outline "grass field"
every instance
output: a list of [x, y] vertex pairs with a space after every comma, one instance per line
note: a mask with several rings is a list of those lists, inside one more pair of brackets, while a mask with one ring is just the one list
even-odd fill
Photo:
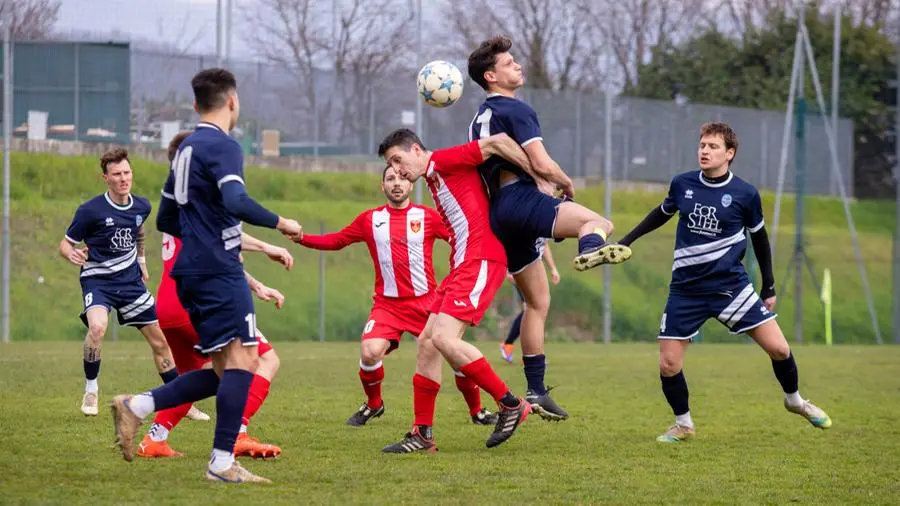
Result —
[[[78, 203], [105, 190], [95, 159], [13, 153], [12, 218], [12, 340], [82, 339], [84, 330], [77, 316], [82, 304], [76, 270], [55, 252]], [[321, 223], [331, 232], [349, 223], [359, 212], [383, 202], [376, 176], [364, 174], [300, 174], [248, 167], [247, 180], [250, 193], [281, 214], [299, 219], [309, 233], [317, 233]], [[840, 202], [832, 198], [807, 198], [806, 242], [818, 279], [825, 268], [831, 269], [834, 289], [834, 342], [849, 344], [874, 343], [874, 337]], [[654, 340], [670, 280], [675, 220], [636, 243], [634, 260], [612, 269], [613, 339], [621, 341]], [[296, 247], [292, 249], [298, 262], [288, 275], [257, 255], [247, 255], [248, 266], [257, 278], [282, 290], [288, 298], [285, 309], [276, 316], [272, 307], [257, 305], [261, 320], [269, 321], [269, 335], [284, 340], [305, 341], [319, 339], [318, 253]], [[327, 340], [356, 341], [368, 314], [373, 276], [371, 261], [364, 245], [357, 245], [326, 257], [325, 323]], [[550, 340], [593, 340], [601, 337], [603, 269], [578, 274], [568, 265], [577, 248], [574, 240], [553, 246], [562, 274], [562, 284], [553, 288], [553, 306], [548, 327]], [[888, 282], [894, 214], [892, 202], [867, 201], [852, 205], [882, 333], [890, 338], [891, 287]], [[621, 237], [664, 197], [664, 191], [617, 190], [613, 198], [613, 218], [618, 226], [615, 237]], [[794, 244], [793, 199], [786, 195], [775, 261], [777, 288], [781, 291]], [[136, 194], [150, 197], [155, 207], [167, 167], [136, 159], [134, 165]], [[805, 275], [804, 318], [807, 341], [823, 342], [823, 311], [809, 277]], [[514, 293], [509, 288], [503, 291], [480, 328], [481, 337], [495, 339], [506, 330]], [[152, 288], [158, 283], [160, 237], [151, 225], [147, 244]], [[795, 295], [791, 284], [779, 296], [778, 311], [789, 332], [793, 329]], [[714, 322], [703, 328], [704, 341], [741, 342]], [[577, 192], [579, 201], [601, 210], [604, 189], [594, 187]], [[447, 245], [438, 242], [434, 256], [439, 277], [447, 273]], [[276, 234], [248, 226], [251, 233], [283, 245], [284, 241]], [[774, 203], [771, 194], [762, 194], [769, 223]], [[37, 300], [54, 300], [53, 305], [33, 304]], [[123, 338], [134, 338], [137, 333], [122, 331]]]
[[[247, 467], [276, 481], [272, 486], [227, 486], [205, 482], [203, 475], [213, 431], [212, 423], [184, 422], [169, 438], [173, 446], [187, 454], [182, 460], [124, 462], [112, 446], [112, 428], [108, 409], [96, 418], [84, 418], [78, 410], [82, 388], [79, 342], [22, 342], [0, 347], [0, 431], [0, 504], [407, 504], [642, 504], [896, 504], [900, 493], [900, 347], [833, 347], [796, 347], [803, 395], [828, 410], [835, 427], [823, 433], [782, 409], [780, 391], [766, 356], [754, 346], [696, 344], [685, 363], [698, 439], [688, 444], [664, 447], [653, 441], [672, 419], [658, 386], [655, 345], [646, 344], [601, 345], [557, 342], [548, 346], [548, 383], [560, 385], [554, 396], [573, 414], [569, 421], [551, 424], [532, 417], [506, 445], [488, 451], [483, 442], [490, 429], [469, 424], [464, 403], [450, 380], [439, 397], [436, 436], [441, 451], [435, 455], [382, 456], [380, 448], [403, 435], [411, 421], [411, 387], [414, 348], [409, 341], [386, 361], [385, 399], [388, 412], [369, 426], [357, 429], [342, 424], [363, 399], [356, 376], [357, 345], [346, 343], [275, 343], [283, 365], [266, 404], [254, 420], [252, 433], [282, 446], [285, 454], [276, 462], [247, 462]], [[140, 391], [158, 382], [144, 344], [123, 341], [105, 346], [101, 377], [101, 402], [105, 405], [114, 393]], [[522, 391], [521, 368], [499, 363], [493, 342], [482, 346], [511, 387]], [[208, 399], [199, 405], [211, 414], [215, 405]]]

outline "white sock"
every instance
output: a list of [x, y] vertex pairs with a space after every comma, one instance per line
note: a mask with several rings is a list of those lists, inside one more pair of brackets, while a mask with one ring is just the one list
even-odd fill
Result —
[[681, 415], [676, 415], [676, 424], [677, 424], [683, 427], [693, 428], [694, 426], [691, 416], [689, 411]]
[[159, 424], [154, 423], [150, 428], [149, 433], [151, 440], [155, 442], [159, 442], [166, 441], [169, 434], [169, 430], [163, 426]]
[[801, 406], [805, 402], [800, 395], [799, 391], [789, 394], [785, 394], [785, 398], [787, 403], [792, 406], [797, 407]]
[[209, 470], [218, 473], [224, 472], [226, 470], [231, 467], [234, 462], [234, 457], [233, 453], [213, 448], [209, 465]]
[[240, 427], [239, 432], [240, 433], [247, 433], [247, 425], [242, 424]]
[[132, 412], [141, 419], [145, 418], [151, 413], [155, 411], [155, 403], [153, 397], [148, 393], [133, 396], [129, 401], [128, 405]]
[[99, 390], [98, 380], [96, 379], [86, 379], [85, 386], [85, 392], [92, 393], [97, 393]]

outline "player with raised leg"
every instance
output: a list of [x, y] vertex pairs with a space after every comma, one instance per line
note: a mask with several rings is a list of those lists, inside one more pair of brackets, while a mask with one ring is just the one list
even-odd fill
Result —
[[[797, 365], [788, 343], [775, 319], [776, 296], [770, 245], [765, 227], [760, 196], [756, 188], [733, 174], [730, 169], [738, 148], [738, 138], [734, 131], [725, 123], [708, 123], [701, 126], [698, 153], [699, 170], [679, 174], [671, 181], [667, 198], [619, 242], [627, 245], [664, 224], [677, 213], [679, 217], [676, 233], [674, 259], [669, 295], [660, 324], [659, 343], [659, 367], [662, 390], [675, 415], [675, 423], [656, 440], [667, 444], [690, 440], [696, 434], [688, 403], [688, 388], [683, 371], [684, 353], [706, 319], [715, 318], [734, 334], [746, 333], [769, 355], [775, 375], [785, 394], [784, 405], [787, 410], [803, 417], [817, 428], [826, 429], [833, 425], [827, 413], [800, 396]], [[746, 250], [745, 231], [749, 232], [762, 274], [762, 289], [760, 295], [756, 293], [741, 262]]]
[[[160, 326], [171, 349], [179, 374], [213, 366], [210, 358], [196, 352], [194, 347], [199, 344], [199, 339], [187, 313], [178, 299], [174, 279], [169, 275], [181, 249], [181, 240], [164, 233], [162, 243], [163, 271], [157, 293], [157, 309]], [[277, 458], [282, 451], [278, 446], [261, 442], [247, 433], [250, 420], [266, 398], [272, 381], [280, 366], [279, 358], [269, 342], [257, 329], [256, 334], [259, 341], [259, 364], [251, 384], [239, 434], [235, 444], [235, 456], [246, 456], [256, 458]], [[137, 455], [146, 458], [180, 457], [181, 453], [175, 451], [168, 445], [168, 438], [180, 421], [197, 409], [190, 404], [185, 404], [157, 412], [152, 424], [144, 438], [138, 446]], [[269, 258], [280, 263], [288, 270], [293, 266], [293, 258], [287, 250], [264, 242], [242, 232], [241, 251], [256, 251], [265, 253]], [[245, 271], [245, 276], [251, 289], [261, 301], [274, 301], [277, 309], [282, 306], [284, 298], [281, 293], [260, 283]], [[191, 132], [180, 132], [169, 142], [168, 153], [170, 162], [174, 159], [180, 145]]]
[[[169, 348], [158, 324], [154, 299], [145, 286], [149, 276], [146, 266], [143, 225], [152, 210], [148, 200], [131, 194], [133, 175], [126, 149], [118, 148], [102, 154], [100, 164], [108, 191], [80, 205], [59, 247], [61, 256], [80, 268], [80, 280], [84, 305], [80, 318], [88, 329], [84, 344], [83, 365], [86, 381], [80, 410], [87, 416], [98, 415], [99, 393], [98, 377], [100, 369], [102, 344], [108, 324], [109, 312], [116, 308], [119, 324], [137, 327], [151, 347], [155, 365], [164, 383], [173, 380], [178, 374]], [[87, 248], [77, 248], [78, 243], [84, 243]]]
[[405, 128], [390, 133], [380, 144], [378, 152], [400, 176], [413, 182], [424, 176], [443, 221], [450, 234], [451, 254], [451, 271], [442, 282], [417, 348], [416, 374], [413, 379], [415, 420], [412, 430], [400, 441], [382, 449], [386, 453], [433, 452], [437, 450], [432, 431], [436, 400], [441, 380], [441, 357], [492, 396], [499, 405], [498, 419], [494, 430], [485, 443], [489, 448], [507, 441], [530, 412], [529, 404], [512, 393], [476, 347], [462, 339], [465, 328], [478, 324], [489, 307], [506, 274], [506, 258], [502, 246], [490, 229], [487, 192], [476, 166], [495, 154], [527, 166], [529, 162], [521, 148], [504, 133], [456, 147], [434, 151], [427, 150], [415, 133]]
[[196, 109], [201, 115], [196, 130], [181, 145], [164, 188], [157, 220], [158, 230], [182, 239], [182, 249], [171, 272], [179, 299], [183, 304], [199, 337], [198, 350], [212, 355], [213, 369], [192, 371], [161, 387], [145, 394], [116, 396], [112, 407], [118, 444], [125, 459], [130, 462], [134, 457], [134, 438], [145, 418], [152, 412], [216, 396], [217, 419], [212, 455], [205, 475], [208, 480], [237, 483], [270, 481], [248, 471], [235, 461], [233, 452], [258, 359], [255, 317], [250, 291], [240, 259], [241, 222], [277, 229], [291, 240], [299, 240], [303, 230], [296, 221], [283, 218], [262, 207], [247, 194], [243, 178], [243, 155], [240, 145], [226, 133], [235, 127], [240, 108], [234, 75], [225, 69], [214, 68], [200, 71], [192, 80]]
[[[374, 303], [362, 334], [359, 377], [367, 399], [347, 421], [350, 426], [363, 426], [373, 418], [381, 417], [385, 410], [382, 395], [382, 383], [385, 374], [383, 364], [384, 357], [398, 347], [403, 333], [408, 332], [417, 336], [425, 329], [431, 307], [437, 295], [432, 256], [435, 239], [449, 240], [449, 233], [435, 209], [410, 203], [411, 183], [400, 176], [392, 166], [384, 168], [381, 189], [389, 203], [362, 213], [339, 232], [322, 235], [304, 235], [299, 244], [318, 250], [339, 250], [358, 242], [366, 242], [375, 270], [375, 288]], [[466, 401], [473, 424], [493, 425], [497, 416], [481, 406], [480, 387], [460, 372], [456, 370], [456, 384]]]
[[[489, 38], [468, 56], [468, 74], [488, 94], [469, 126], [469, 140], [482, 139], [496, 133], [506, 133], [525, 150], [532, 166], [528, 169], [514, 165], [498, 156], [488, 158], [479, 168], [491, 192], [490, 225], [505, 248], [509, 269], [524, 297], [525, 309], [521, 325], [521, 340], [525, 375], [528, 387], [526, 398], [538, 414], [547, 420], [565, 420], [569, 415], [550, 396], [544, 382], [546, 366], [544, 351], [545, 326], [550, 303], [550, 292], [546, 273], [540, 261], [546, 239], [578, 238], [578, 254], [574, 260], [575, 269], [583, 271], [602, 264], [618, 264], [629, 259], [632, 253], [627, 246], [606, 242], [613, 229], [612, 223], [595, 212], [570, 200], [574, 195], [573, 182], [547, 153], [536, 113], [529, 105], [515, 98], [515, 91], [524, 84], [521, 67], [510, 53], [512, 43], [508, 37]], [[553, 196], [557, 189], [562, 191], [563, 199]]]

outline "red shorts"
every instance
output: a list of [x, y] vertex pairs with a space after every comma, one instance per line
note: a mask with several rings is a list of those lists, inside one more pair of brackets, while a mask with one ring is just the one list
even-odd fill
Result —
[[432, 306], [430, 311], [435, 314], [442, 313], [452, 316], [473, 326], [478, 324], [490, 306], [496, 293], [504, 283], [508, 267], [504, 263], [488, 260], [468, 260], [452, 270], [437, 289], [438, 296]]
[[[200, 369], [210, 360], [209, 356], [202, 355], [193, 347], [199, 343], [199, 337], [192, 325], [188, 323], [177, 327], [163, 327], [162, 331], [173, 355], [178, 373], [182, 374], [189, 371]], [[258, 341], [258, 354], [261, 356], [274, 349], [257, 327], [256, 334]]]
[[436, 297], [436, 293], [433, 292], [419, 297], [398, 299], [383, 297], [376, 297], [367, 322], [362, 333], [362, 340], [380, 338], [390, 341], [389, 353], [398, 347], [403, 333], [407, 332], [416, 336], [422, 333], [429, 317], [429, 311]]

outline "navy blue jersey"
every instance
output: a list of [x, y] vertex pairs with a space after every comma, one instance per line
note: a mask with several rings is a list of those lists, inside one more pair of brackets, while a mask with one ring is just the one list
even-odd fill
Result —
[[152, 208], [148, 199], [129, 195], [128, 205], [118, 205], [105, 193], [91, 199], [79, 206], [66, 233], [66, 239], [75, 244], [82, 242], [88, 247], [88, 259], [81, 268], [81, 279], [112, 280], [125, 283], [141, 282], [141, 275], [137, 260], [136, 240], [138, 231], [149, 216]]
[[172, 163], [171, 170], [163, 190], [163, 197], [175, 200], [178, 205], [182, 247], [171, 272], [172, 276], [242, 273], [243, 269], [239, 257], [241, 242], [241, 221], [229, 212], [224, 205], [221, 190], [223, 184], [233, 182], [243, 184], [243, 153], [240, 145], [219, 127], [209, 123], [201, 122], [193, 133], [183, 141]]
[[[496, 134], [505, 133], [518, 143], [524, 148], [529, 143], [542, 140], [540, 125], [536, 113], [532, 107], [523, 101], [497, 94], [489, 94], [487, 99], [483, 102], [469, 127], [468, 137], [470, 141], [483, 139]], [[483, 178], [492, 190], [497, 187], [500, 170], [507, 170], [516, 174], [523, 179], [532, 180], [531, 176], [518, 166], [499, 156], [493, 155], [478, 167]]]
[[706, 294], [724, 292], [749, 283], [749, 279], [741, 262], [746, 250], [745, 229], [754, 232], [763, 227], [764, 223], [760, 196], [755, 187], [731, 173], [725, 181], [713, 184], [702, 179], [700, 170], [677, 175], [670, 184], [669, 192], [661, 207], [662, 211], [668, 215], [679, 212], [670, 290], [677, 293]]

